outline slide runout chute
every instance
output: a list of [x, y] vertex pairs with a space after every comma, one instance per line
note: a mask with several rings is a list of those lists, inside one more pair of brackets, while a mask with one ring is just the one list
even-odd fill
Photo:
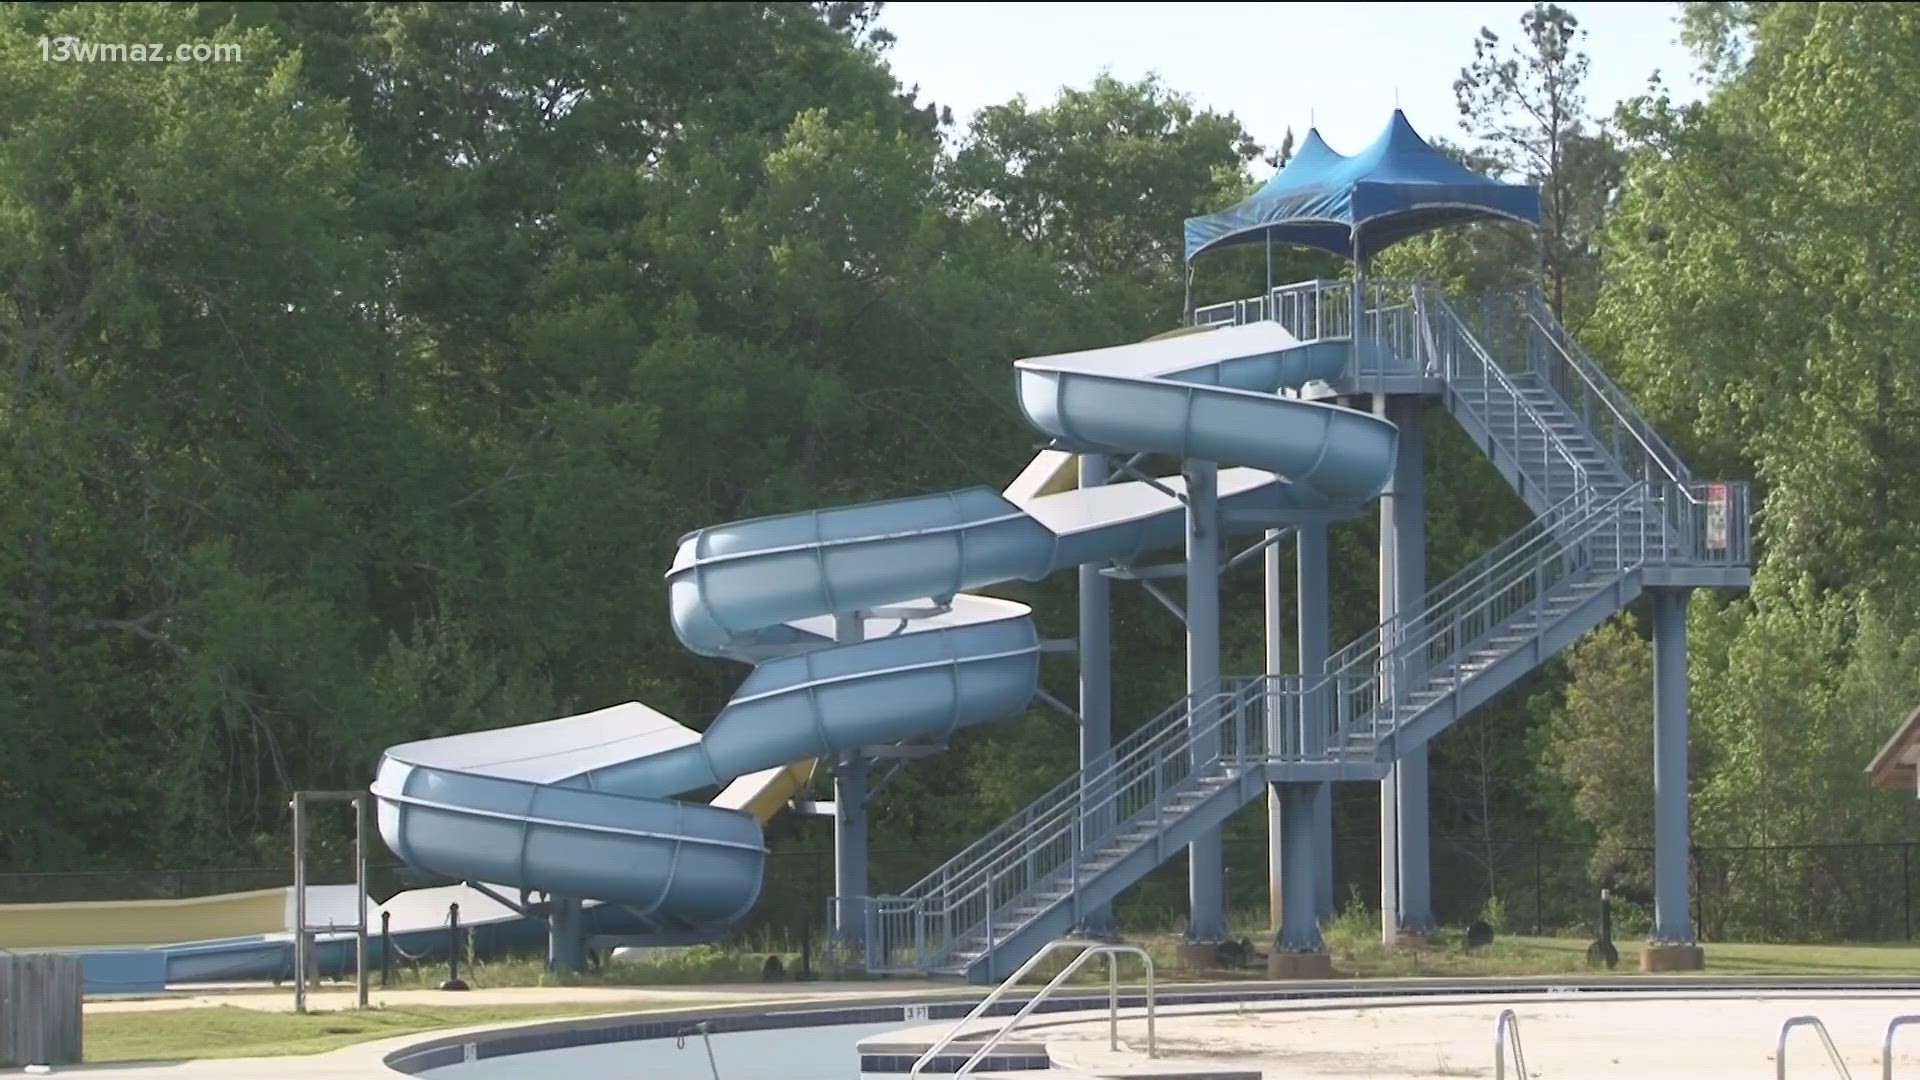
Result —
[[[1145, 452], [1217, 461], [1221, 511], [1318, 509], [1370, 499], [1386, 485], [1395, 452], [1395, 429], [1376, 416], [1278, 393], [1339, 372], [1343, 350], [1300, 343], [1271, 322], [1018, 362], [1015, 379], [1028, 421], [1055, 439], [1002, 494], [986, 487], [732, 522], [683, 536], [667, 574], [670, 624], [690, 651], [757, 665], [702, 735], [636, 703], [582, 717], [410, 744], [388, 751], [375, 784], [383, 837], [407, 862], [452, 876], [620, 903], [685, 922], [723, 924], [741, 916], [757, 896], [765, 853], [758, 817], [799, 790], [793, 769], [860, 747], [946, 739], [964, 728], [1021, 714], [1038, 691], [1039, 641], [1026, 606], [970, 592], [1091, 562], [1124, 561], [1185, 543], [1184, 480], [1119, 476], [1103, 487], [1078, 488], [1073, 452], [1095, 448], [1121, 460]], [[862, 641], [834, 640], [847, 615], [859, 619]], [[717, 786], [724, 789], [711, 805], [673, 798]]]

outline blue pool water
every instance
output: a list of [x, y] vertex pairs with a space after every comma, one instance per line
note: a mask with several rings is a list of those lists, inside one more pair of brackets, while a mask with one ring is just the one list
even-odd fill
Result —
[[[443, 1067], [419, 1074], [426, 1080], [557, 1080], [569, 1077], [634, 1077], [649, 1080], [712, 1080], [713, 1072], [700, 1037], [690, 1035], [679, 1049], [674, 1039], [629, 1041], [508, 1056]], [[716, 1034], [710, 1037], [720, 1080], [851, 1080], [859, 1075], [858, 1043], [863, 1039], [911, 1027], [925, 1027], [925, 1020], [912, 1023], [855, 1024]]]

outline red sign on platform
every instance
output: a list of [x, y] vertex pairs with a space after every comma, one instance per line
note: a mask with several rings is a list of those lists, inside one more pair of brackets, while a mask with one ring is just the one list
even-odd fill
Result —
[[1724, 550], [1728, 547], [1728, 486], [1723, 483], [1708, 484], [1706, 506], [1706, 541], [1709, 549]]

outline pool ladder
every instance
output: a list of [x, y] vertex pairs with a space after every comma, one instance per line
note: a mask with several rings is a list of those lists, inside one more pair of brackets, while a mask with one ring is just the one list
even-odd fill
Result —
[[1518, 1078], [1528, 1080], [1528, 1074], [1521, 1042], [1518, 1019], [1514, 1010], [1508, 1009], [1501, 1012], [1496, 1020], [1495, 1035], [1495, 1053], [1496, 1063], [1495, 1080], [1505, 1080], [1506, 1050], [1510, 1044]]
[[[1842, 1080], [1851, 1080], [1851, 1074], [1823, 1022], [1815, 1015], [1803, 1015], [1790, 1018], [1783, 1023], [1779, 1033], [1776, 1048], [1776, 1080], [1786, 1080], [1787, 1072], [1786, 1053], [1791, 1032], [1798, 1027], [1811, 1027], [1819, 1037], [1834, 1069]], [[1902, 1027], [1920, 1024], [1920, 1015], [1900, 1015], [1890, 1020], [1884, 1034], [1882, 1048], [1882, 1080], [1892, 1080], [1894, 1058], [1893, 1049], [1896, 1032]]]
[[1155, 1057], [1155, 986], [1153, 961], [1145, 949], [1137, 946], [1061, 939], [1048, 944], [1027, 961], [916, 1060], [908, 1076], [913, 1080], [961, 1035], [966, 1026], [982, 1016], [1045, 959], [1060, 949], [1077, 948], [1084, 950], [1032, 997], [969, 1057], [953, 1074], [954, 1080], [967, 1076], [1025, 1018], [1094, 957], [1107, 956], [1109, 963], [1109, 1049], [1118, 1051], [1119, 988], [1118, 966], [1121, 955], [1136, 955], [1145, 966], [1146, 1013], [1148, 1057]]

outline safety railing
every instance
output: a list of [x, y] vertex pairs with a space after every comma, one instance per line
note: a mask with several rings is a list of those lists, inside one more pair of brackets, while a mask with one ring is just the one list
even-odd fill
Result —
[[950, 892], [958, 883], [972, 880], [1017, 849], [1025, 850], [1041, 823], [1057, 817], [1062, 807], [1087, 795], [1082, 789], [1098, 794], [1101, 783], [1118, 764], [1138, 759], [1151, 745], [1157, 753], [1168, 732], [1185, 725], [1195, 703], [1222, 691], [1219, 683], [1203, 691], [1184, 695], [1137, 729], [1114, 743], [1106, 754], [1030, 802], [1022, 811], [1008, 818], [890, 900], [905, 901]]
[[1463, 685], [1468, 658], [1533, 613], [1569, 578], [1597, 569], [1624, 570], [1658, 548], [1658, 518], [1639, 509], [1645, 492], [1637, 485], [1606, 503], [1569, 516], [1564, 528], [1542, 531], [1440, 606], [1442, 619], [1418, 623], [1381, 665], [1378, 652], [1354, 652], [1343, 668], [1312, 676], [1276, 675], [1219, 680], [1212, 692], [1188, 696], [1127, 739], [1106, 759], [1068, 779], [903, 895], [874, 898], [867, 905], [868, 966], [875, 972], [932, 970], [992, 950], [1009, 934], [1056, 902], [1076, 902], [1088, 853], [1119, 853], [1149, 841], [1191, 807], [1169, 809], [1177, 797], [1210, 795], [1205, 785], [1272, 762], [1340, 762], [1372, 748], [1349, 747], [1346, 733], [1396, 719], [1394, 685]]
[[[1378, 379], [1385, 376], [1419, 376], [1430, 367], [1420, 331], [1422, 305], [1429, 288], [1422, 282], [1380, 277], [1362, 282], [1360, 334], [1351, 352], [1345, 376], [1349, 388], [1363, 393], [1374, 389]], [[1196, 308], [1192, 324], [1199, 327], [1238, 325], [1269, 320], [1279, 323], [1301, 342], [1353, 338], [1354, 302], [1352, 280], [1318, 279], [1275, 287], [1263, 295]]]
[[1551, 505], [1568, 495], [1592, 486], [1592, 478], [1573, 450], [1554, 430], [1549, 420], [1530, 403], [1514, 381], [1470, 331], [1455, 309], [1437, 296], [1429, 296], [1425, 304], [1426, 330], [1431, 339], [1429, 347], [1444, 381], [1446, 395], [1477, 418], [1494, 444], [1487, 450], [1497, 466], [1504, 458], [1526, 482], [1536, 485], [1541, 503]]
[[958, 1040], [968, 1025], [987, 1013], [1001, 998], [1055, 952], [1064, 948], [1082, 948], [1082, 952], [1040, 990], [1030, 997], [1017, 1012], [979, 1046], [953, 1074], [956, 1079], [970, 1074], [1019, 1024], [1094, 957], [1106, 957], [1109, 962], [1109, 1049], [1118, 1052], [1119, 997], [1118, 964], [1120, 955], [1138, 956], [1145, 967], [1145, 997], [1148, 1058], [1157, 1057], [1155, 1026], [1155, 983], [1153, 961], [1145, 949], [1131, 945], [1057, 940], [1040, 949], [916, 1060], [909, 1073], [909, 1079], [915, 1078]]
[[[1327, 673], [1334, 696], [1336, 737], [1344, 741], [1346, 734], [1365, 726], [1377, 737], [1393, 734], [1400, 707], [1422, 689], [1442, 691], [1458, 688], [1487, 665], [1470, 666], [1471, 658], [1489, 652], [1496, 657], [1542, 630], [1546, 606], [1562, 584], [1599, 571], [1617, 574], [1643, 563], [1647, 552], [1659, 546], [1657, 518], [1650, 519], [1642, 507], [1645, 491], [1637, 484], [1577, 518], [1559, 531], [1541, 533], [1528, 545], [1515, 549], [1499, 574], [1461, 596], [1457, 606], [1422, 625], [1422, 631], [1393, 641], [1385, 651], [1354, 653], [1347, 666]], [[1522, 629], [1516, 625], [1530, 618], [1535, 623]]]
[[1415, 612], [1384, 620], [1330, 656], [1322, 669], [1328, 672], [1347, 670], [1377, 661], [1384, 641], [1418, 638], [1432, 627], [1457, 617], [1458, 610], [1504, 588], [1506, 580], [1522, 562], [1530, 568], [1543, 544], [1551, 543], [1554, 536], [1582, 521], [1593, 508], [1593, 491], [1586, 489], [1572, 493], [1439, 584], [1430, 588]]
[[1798, 1027], [1810, 1027], [1818, 1035], [1835, 1070], [1843, 1080], [1851, 1080], [1851, 1075], [1842, 1056], [1823, 1022], [1815, 1015], [1803, 1015], [1790, 1018], [1783, 1022], [1778, 1035], [1775, 1055], [1777, 1080], [1787, 1080], [1787, 1049], [1791, 1032]]
[[1221, 690], [1184, 700], [1127, 741], [1130, 745], [1053, 789], [1016, 818], [1023, 824], [1019, 833], [972, 847], [959, 867], [924, 879], [906, 894], [874, 898], [867, 906], [869, 967], [877, 971], [922, 971], [943, 966], [962, 945], [994, 946], [996, 914], [1045, 883], [1076, 874], [1081, 851], [1107, 843], [1109, 837], [1163, 814], [1168, 799], [1200, 782], [1206, 770], [1220, 766], [1218, 753], [1196, 757], [1194, 749], [1220, 737], [1220, 728], [1245, 714], [1246, 680], [1223, 680]]
[[1331, 726], [1322, 711], [1301, 708], [1317, 688], [1330, 697], [1338, 689], [1324, 677], [1273, 675], [1220, 680], [1215, 692], [1192, 699], [1184, 712], [1164, 715], [1131, 749], [1101, 768], [1086, 770], [1015, 817], [1025, 825], [1018, 839], [998, 843], [961, 872], [923, 879], [913, 893], [872, 898], [866, 906], [869, 969], [878, 972], [936, 970], [994, 949], [1003, 939], [1056, 902], [1077, 903], [1089, 854], [1119, 854], [1149, 842], [1193, 807], [1172, 805], [1183, 797], [1204, 799], [1240, 773], [1276, 760], [1339, 760], [1340, 748], [1330, 746]]
[[1518, 373], [1529, 374], [1557, 396], [1594, 446], [1611, 458], [1626, 478], [1640, 480], [1656, 491], [1672, 495], [1664, 504], [1670, 527], [1688, 559], [1705, 565], [1751, 566], [1751, 517], [1745, 484], [1705, 482], [1695, 479], [1684, 462], [1631, 403], [1627, 395], [1562, 326], [1536, 288], [1483, 294], [1469, 310], [1475, 314], [1471, 330]]
[[1476, 331], [1489, 341], [1505, 344], [1500, 353], [1517, 358], [1519, 369], [1536, 375], [1566, 403], [1597, 442], [1607, 449], [1629, 477], [1654, 485], [1692, 481], [1693, 477], [1685, 464], [1633, 405], [1625, 392], [1573, 338], [1555, 316], [1536, 287], [1490, 292], [1478, 296]]

